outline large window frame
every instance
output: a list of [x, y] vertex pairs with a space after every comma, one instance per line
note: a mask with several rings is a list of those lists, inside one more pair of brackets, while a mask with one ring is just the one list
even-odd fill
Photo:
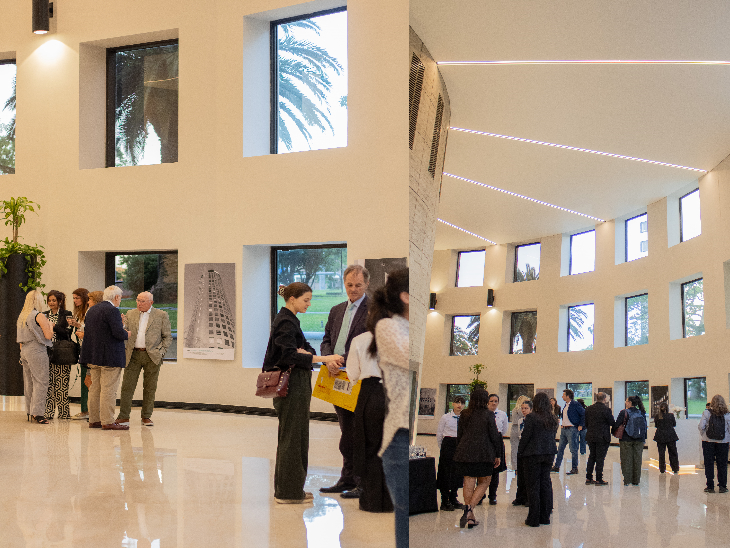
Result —
[[[116, 165], [116, 71], [115, 56], [118, 52], [139, 50], [172, 45], [177, 45], [179, 54], [179, 39], [166, 40], [109, 48], [106, 51], [106, 140], [105, 167], [109, 168], [120, 167]], [[179, 98], [179, 87], [178, 89], [178, 100]]]
[[[624, 244], [625, 242], [624, 251], [624, 262], [632, 262], [639, 259], [645, 257], [641, 257], [634, 259], [629, 260], [629, 251], [628, 247], [629, 243], [629, 222], [642, 217], [646, 217], [645, 221], [647, 225], [646, 233], [648, 239], [648, 212], [646, 212], [636, 215], [624, 221]], [[648, 254], [648, 246], [646, 251]]]
[[465, 409], [468, 405], [471, 394], [469, 390], [470, 384], [446, 384], [445, 413], [449, 413], [453, 408], [453, 399], [457, 396], [462, 396], [465, 400]]
[[[16, 69], [16, 79], [17, 77], [17, 59], [0, 59], [0, 66], [5, 65], [15, 65]], [[0, 176], [5, 175], [15, 174], [15, 153], [13, 153], [13, 161], [12, 172], [5, 173], [2, 171], [0, 171]], [[4, 104], [0, 101], [0, 111], [3, 111]], [[11, 165], [6, 167], [11, 168]], [[17, 108], [16, 111], [17, 114]]]
[[565, 389], [570, 389], [574, 394], [574, 399], [576, 400], [580, 398], [586, 398], [580, 394], [579, 396], [579, 391], [583, 390], [582, 386], [583, 387], [587, 385], [590, 387], [590, 402], [585, 404], [587, 406], [593, 404], [593, 390], [591, 382], [583, 383], [571, 383], [565, 383]]
[[522, 395], [527, 395], [531, 400], [535, 394], [535, 385], [527, 383], [513, 383], [507, 385], [507, 408], [508, 420], [511, 421], [513, 409], [517, 399]]
[[481, 314], [456, 314], [451, 317], [450, 338], [449, 356], [474, 356], [478, 355], [479, 348], [479, 344], [477, 340], [477, 345], [476, 352], [472, 354], [455, 354], [454, 344], [455, 342], [455, 338], [456, 318], [468, 318], [479, 317], [481, 322]]
[[[685, 286], [699, 281], [703, 281], [703, 276], [683, 283], [680, 286], [680, 300], [682, 323], [682, 338], [690, 338], [687, 336], [686, 323], [685, 293]], [[704, 283], [703, 285], [703, 294], [704, 292]], [[704, 308], [703, 310], [703, 319], [704, 317]]]
[[468, 287], [483, 287], [484, 283], [484, 272], [482, 269], [482, 282], [480, 285], [466, 286], [467, 285], [461, 286], [459, 284], [462, 254], [481, 253], [483, 254], [486, 262], [486, 249], [475, 249], [473, 250], [469, 250], [459, 251], [457, 254], [457, 263], [455, 283], [455, 288]]
[[[577, 275], [586, 273], [595, 272], [595, 257], [596, 251], [595, 246], [595, 228], [576, 233], [570, 235], [570, 242], [569, 251], [570, 255], [569, 259], [568, 272], [569, 275]], [[573, 264], [573, 237], [580, 236], [591, 232], [594, 232], [594, 260], [593, 269], [588, 271], [576, 273], [574, 274], [572, 270]]]
[[277, 27], [282, 24], [290, 23], [322, 16], [347, 11], [347, 5], [336, 8], [328, 9], [297, 16], [270, 21], [270, 86], [271, 90], [270, 105], [270, 154], [279, 154], [278, 147], [278, 142], [279, 138], [278, 133], [279, 102], [278, 75], [278, 44]]
[[[532, 280], [517, 280], [518, 272], [521, 272], [518, 267], [519, 259], [519, 252], [520, 248], [530, 247], [535, 246], [540, 246], [540, 254], [541, 252], [541, 242], [534, 242], [527, 244], [523, 244], [515, 246], [514, 268], [513, 271], [513, 282], [519, 283], [523, 281], [534, 281]], [[537, 275], [535, 279], [539, 279], [539, 264], [538, 262], [536, 273]], [[572, 252], [571, 255], [572, 258]]]
[[[534, 315], [535, 319], [535, 324], [537, 324], [537, 310], [533, 311], [512, 312], [510, 318], [510, 343], [509, 354], [531, 354], [536, 353], [536, 333], [537, 327], [535, 327], [535, 335], [530, 346], [531, 350], [530, 352], [525, 352], [525, 343], [523, 339], [522, 343], [522, 352], [515, 352], [515, 337], [520, 334], [515, 330], [516, 324], [517, 316], [522, 314], [525, 315], [527, 314]], [[535, 349], [532, 349], [533, 345]]]
[[[629, 299], [633, 299], [637, 297], [647, 296], [647, 309], [648, 307], [648, 292], [632, 295], [624, 298], [624, 331], [625, 337], [624, 342], [624, 346], [639, 346], [642, 344], [636, 345], [628, 345], [629, 317]], [[644, 344], [648, 344], [648, 333], [647, 335], [647, 343], [641, 343]]]
[[688, 385], [688, 381], [700, 380], [704, 382], [705, 386], [705, 399], [707, 404], [707, 396], [706, 377], [693, 377], [689, 378], [683, 378], [684, 395], [685, 418], [701, 418], [702, 412], [698, 414], [694, 414], [690, 415], [689, 410], [689, 399], [688, 395], [689, 391]]
[[[567, 344], [566, 348], [567, 352], [585, 351], [589, 349], [577, 350], [571, 350], [570, 346], [572, 338], [571, 337], [571, 327], [570, 312], [572, 308], [576, 308], [590, 305], [594, 307], [594, 328], [595, 326], [595, 302], [588, 302], [575, 305], [568, 306], [567, 309]], [[595, 343], [595, 334], [593, 334], [593, 346]]]
[[[679, 197], [678, 201], [679, 205], [679, 218], [680, 242], [689, 241], [684, 239], [683, 228], [683, 212], [682, 203], [684, 199], [691, 195], [695, 193], [699, 193], [700, 190], [699, 187]], [[701, 215], [701, 209], [700, 212]]]
[[651, 388], [648, 380], [639, 380], [637, 381], [625, 381], [625, 389], [624, 393], [627, 400], [630, 395], [635, 395], [633, 394], [629, 394], [629, 388], [631, 384], [645, 383], [647, 387], [647, 399], [641, 398], [647, 413], [651, 413], [651, 396], [650, 392]]

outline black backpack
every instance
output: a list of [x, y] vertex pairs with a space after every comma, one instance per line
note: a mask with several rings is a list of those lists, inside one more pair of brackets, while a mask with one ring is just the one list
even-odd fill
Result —
[[710, 415], [707, 426], [706, 433], [707, 438], [713, 440], [723, 440], [725, 436], [725, 421], [724, 416], [713, 413], [710, 410]]

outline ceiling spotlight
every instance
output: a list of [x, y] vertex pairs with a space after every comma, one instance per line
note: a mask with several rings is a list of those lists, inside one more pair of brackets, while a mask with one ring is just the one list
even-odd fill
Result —
[[49, 3], [49, 0], [32, 0], [32, 31], [36, 34], [46, 34], [49, 30], [49, 21], [52, 16], [53, 18], [53, 3]]

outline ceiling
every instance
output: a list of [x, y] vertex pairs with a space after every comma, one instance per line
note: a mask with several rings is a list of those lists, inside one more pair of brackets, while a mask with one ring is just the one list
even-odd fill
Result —
[[[440, 66], [451, 101], [451, 126], [711, 170], [730, 153], [730, 65], [533, 64], [490, 66]], [[699, 2], [655, 0], [628, 1], [462, 0], [458, 3], [439, 0], [410, 0], [410, 22], [436, 61], [572, 60], [695, 60], [730, 61], [730, 42], [727, 38], [730, 4], [725, 0]], [[609, 220], [638, 210], [697, 180], [698, 172], [450, 130], [443, 171], [602, 219]], [[543, 236], [591, 227], [596, 221], [444, 176], [438, 217], [498, 243], [519, 243]], [[486, 243], [438, 222], [435, 249], [478, 247]]]

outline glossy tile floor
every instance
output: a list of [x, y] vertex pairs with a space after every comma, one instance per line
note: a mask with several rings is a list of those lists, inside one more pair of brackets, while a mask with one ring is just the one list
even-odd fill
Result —
[[[276, 418], [189, 411], [155, 410], [153, 428], [141, 427], [138, 408], [134, 408], [129, 432], [90, 430], [86, 421], [53, 421], [49, 426], [27, 423], [22, 398], [0, 397], [0, 547], [71, 547], [76, 548], [125, 547], [154, 547], [357, 548], [361, 547], [390, 548], [394, 546], [393, 515], [360, 512], [357, 500], [343, 500], [337, 495], [324, 497], [318, 493], [319, 487], [331, 485], [338, 479], [341, 460], [338, 449], [339, 425], [314, 421], [310, 425], [310, 463], [306, 489], [315, 493], [314, 503], [299, 505], [279, 505], [273, 502], [273, 459], [276, 451], [277, 427]], [[71, 414], [79, 412], [79, 405], [71, 405]]]
[[[528, 509], [511, 505], [517, 484], [511, 471], [501, 474], [497, 506], [479, 506], [475, 515], [482, 524], [471, 530], [459, 529], [458, 522], [461, 512], [444, 512], [424, 514], [410, 517], [410, 546], [437, 547], [564, 548], [703, 547], [730, 547], [730, 494], [704, 494], [704, 470], [683, 467], [679, 475], [660, 474], [654, 461], [649, 460], [646, 449], [640, 485], [624, 487], [619, 462], [619, 448], [610, 447], [603, 476], [611, 485], [603, 487], [585, 485], [585, 457], [581, 455], [578, 476], [565, 476], [565, 461], [559, 474], [551, 474], [554, 493], [554, 511], [550, 525], [533, 528], [523, 525]], [[430, 456], [436, 451], [435, 437], [419, 436], [417, 443], [426, 446]], [[569, 453], [566, 449], [566, 458], [570, 467]]]

